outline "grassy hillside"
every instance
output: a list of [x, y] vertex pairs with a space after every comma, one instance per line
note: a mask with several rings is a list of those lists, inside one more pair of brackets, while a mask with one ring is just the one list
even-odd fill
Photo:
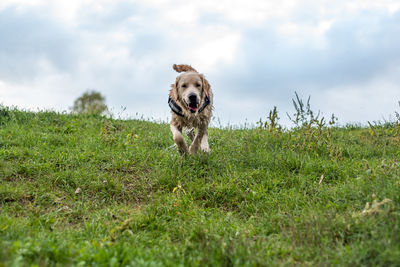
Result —
[[169, 148], [173, 143], [168, 125], [142, 121], [123, 121], [94, 116], [73, 115], [48, 112], [30, 113], [2, 107], [0, 114], [0, 265], [24, 264], [50, 265], [165, 266], [184, 266], [325, 265], [400, 265], [400, 125], [395, 123], [364, 128], [354, 127], [328, 128], [323, 126], [303, 127], [282, 131], [275, 127], [236, 130], [210, 129], [211, 155], [181, 157], [175, 148]]

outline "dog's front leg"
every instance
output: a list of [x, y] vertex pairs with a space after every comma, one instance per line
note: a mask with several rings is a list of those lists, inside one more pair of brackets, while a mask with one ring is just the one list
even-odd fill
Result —
[[181, 154], [186, 154], [189, 152], [188, 149], [187, 145], [182, 134], [182, 129], [177, 127], [176, 126], [171, 124], [170, 127], [171, 131], [173, 135], [173, 139], [177, 146]]
[[207, 129], [204, 134], [201, 140], [201, 142], [200, 149], [204, 152], [209, 153], [210, 151], [208, 140], [208, 129]]
[[203, 129], [199, 128], [195, 137], [189, 149], [191, 155], [192, 154], [196, 154], [199, 148], [200, 148], [201, 142], [203, 138], [203, 136], [207, 133], [207, 129]]

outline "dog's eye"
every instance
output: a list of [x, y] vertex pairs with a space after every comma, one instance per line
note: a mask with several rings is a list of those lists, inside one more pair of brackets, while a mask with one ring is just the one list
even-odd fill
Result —
[[187, 85], [185, 84], [182, 85], [183, 88], [187, 88]]
[[202, 85], [200, 83], [196, 83], [196, 87], [200, 87]]

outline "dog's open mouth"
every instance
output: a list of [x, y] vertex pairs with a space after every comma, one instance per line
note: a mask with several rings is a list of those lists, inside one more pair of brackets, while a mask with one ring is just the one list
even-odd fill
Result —
[[189, 110], [191, 113], [195, 113], [198, 109], [198, 104], [196, 103], [190, 103], [188, 104], [187, 105], [187, 106]]

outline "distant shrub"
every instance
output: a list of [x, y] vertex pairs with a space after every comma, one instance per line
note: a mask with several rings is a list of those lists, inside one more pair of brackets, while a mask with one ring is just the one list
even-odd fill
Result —
[[74, 106], [73, 104], [72, 110], [74, 113], [83, 114], [93, 114], [100, 115], [106, 113], [108, 110], [107, 106], [105, 103], [105, 97], [100, 94], [102, 93], [95, 91], [88, 91], [74, 101]]

